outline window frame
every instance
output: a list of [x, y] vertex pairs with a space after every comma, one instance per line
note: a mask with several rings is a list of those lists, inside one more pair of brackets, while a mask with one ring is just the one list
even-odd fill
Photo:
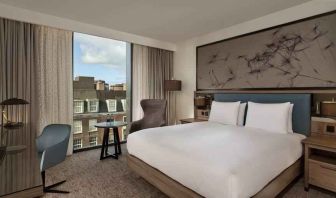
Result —
[[[89, 145], [90, 147], [95, 146], [99, 145], [98, 144], [98, 137], [96, 136], [90, 136], [89, 139]], [[95, 141], [91, 141], [91, 138], [95, 138]], [[95, 144], [92, 144], [92, 142], [95, 142]]]
[[[98, 113], [99, 111], [99, 100], [97, 99], [88, 99], [86, 100], [87, 104], [87, 111], [91, 113]], [[96, 106], [95, 110], [91, 110], [91, 107], [94, 105], [91, 105], [91, 102], [95, 102], [97, 104], [95, 104]]]
[[[73, 146], [74, 150], [77, 150], [83, 148], [83, 142], [82, 138], [74, 138], [73, 142]], [[80, 143], [79, 144], [75, 144], [75, 141], [80, 141]], [[80, 147], [78, 148], [74, 148], [77, 146], [80, 145]]]
[[126, 139], [126, 135], [127, 131], [125, 130], [127, 130], [127, 126], [123, 126], [122, 129], [122, 134], [121, 141], [125, 141]]
[[[98, 131], [97, 127], [93, 126], [97, 124], [97, 119], [89, 119], [89, 127], [88, 132], [94, 132]], [[92, 127], [92, 124], [90, 122], [92, 121], [95, 120], [95, 123]]]
[[[75, 99], [77, 100], [73, 100], [73, 108], [74, 114], [79, 114], [84, 113], [84, 100], [79, 100]], [[78, 102], [82, 104], [80, 105], [81, 111], [79, 112], [75, 111], [76, 107], [79, 107], [74, 105]]]
[[122, 107], [123, 108], [123, 112], [126, 112], [128, 110], [126, 109], [127, 107], [126, 99], [121, 99]]
[[[83, 133], [83, 124], [82, 120], [74, 120], [73, 123], [73, 133], [75, 134], [79, 134]], [[75, 131], [76, 125], [75, 127], [75, 123], [79, 123], [80, 121], [80, 131]]]
[[[117, 99], [107, 99], [106, 101], [108, 109], [108, 112], [117, 112]], [[114, 111], [112, 108], [111, 110], [110, 103], [111, 102], [113, 101], [115, 103], [114, 107]]]
[[[126, 87], [127, 87], [126, 91], [127, 103], [126, 112], [130, 117], [127, 119], [132, 119], [132, 110], [131, 112], [132, 106], [132, 60], [133, 44], [125, 41], [126, 45]], [[79, 119], [83, 116], [87, 116], [85, 114], [89, 113], [87, 110], [86, 98], [79, 100], [81, 103], [81, 111], [84, 115], [77, 114], [75, 113], [74, 112], [73, 119]], [[86, 147], [86, 143], [82, 136], [81, 139], [81, 149], [76, 149], [72, 148], [73, 152], [75, 153], [93, 149], [99, 147], [101, 142], [98, 141], [98, 145], [94, 147], [90, 148], [91, 147]], [[82, 134], [74, 136], [72, 133], [72, 137], [75, 139], [79, 139], [80, 136], [84, 135], [83, 133], [86, 133], [86, 131], [83, 131], [83, 129], [87, 127], [84, 119], [82, 123]], [[72, 45], [74, 46], [75, 41], [75, 37], [74, 35], [78, 32], [72, 32]], [[100, 106], [102, 101], [100, 100], [98, 104], [98, 114], [102, 106]], [[116, 113], [118, 109], [118, 101], [116, 103]], [[74, 50], [75, 48], [73, 46], [72, 54], [75, 55]], [[73, 70], [74, 72], [75, 65], [76, 64], [72, 64]], [[75, 58], [72, 58], [72, 62], [74, 63]], [[98, 128], [98, 133], [100, 134], [100, 130]], [[73, 86], [74, 84], [74, 79], [72, 82]], [[76, 101], [75, 97], [72, 101]], [[99, 134], [98, 139], [99, 140], [100, 140], [100, 136]], [[73, 71], [73, 77], [75, 77], [74, 73]], [[113, 135], [109, 137], [113, 138]], [[91, 133], [92, 135], [95, 133]]]

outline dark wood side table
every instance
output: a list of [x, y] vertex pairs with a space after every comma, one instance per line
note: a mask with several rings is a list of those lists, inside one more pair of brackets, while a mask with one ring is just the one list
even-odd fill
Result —
[[182, 119], [180, 120], [181, 124], [184, 124], [196, 122], [203, 122], [208, 120], [204, 120], [195, 118], [188, 118], [186, 119]]
[[[101, 160], [111, 157], [115, 159], [118, 159], [118, 154], [119, 156], [122, 152], [121, 153], [120, 139], [118, 131], [119, 126], [120, 127], [122, 127], [127, 125], [127, 123], [119, 121], [115, 121], [111, 122], [104, 122], [98, 123], [94, 126], [98, 128], [103, 128], [104, 130], [103, 140], [102, 143], [100, 159]], [[113, 129], [114, 142], [115, 152], [114, 154], [110, 154], [108, 153], [108, 149], [109, 133], [110, 129]]]
[[336, 192], [336, 137], [317, 136], [313, 136], [307, 138], [303, 140], [304, 145], [305, 165], [305, 191], [309, 190], [309, 185], [311, 184], [320, 187], [324, 188], [331, 191]]

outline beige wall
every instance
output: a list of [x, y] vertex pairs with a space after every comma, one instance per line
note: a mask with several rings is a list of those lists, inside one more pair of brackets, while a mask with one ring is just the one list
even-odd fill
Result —
[[307, 3], [277, 12], [230, 27], [221, 30], [197, 37], [178, 43], [174, 58], [174, 75], [176, 79], [182, 80], [182, 91], [177, 94], [177, 119], [193, 117], [193, 93], [196, 89], [196, 46], [202, 45], [220, 40], [262, 29], [289, 22], [315, 15], [331, 11], [336, 9], [336, 0], [314, 0]]

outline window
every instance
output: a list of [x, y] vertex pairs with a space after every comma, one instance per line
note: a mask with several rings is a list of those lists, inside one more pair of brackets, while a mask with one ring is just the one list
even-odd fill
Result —
[[113, 99], [110, 99], [106, 100], [108, 108], [108, 112], [116, 112], [117, 110], [117, 100]]
[[[121, 141], [125, 141], [126, 139], [126, 131], [127, 127], [125, 126], [123, 126], [122, 129], [122, 134]], [[124, 117], [126, 117], [125, 115]]]
[[73, 107], [74, 105], [74, 113], [83, 113], [84, 111], [84, 101], [82, 100], [74, 100]]
[[82, 121], [80, 120], [75, 120], [73, 123], [74, 134], [82, 133]]
[[123, 107], [123, 111], [126, 112], [126, 99], [121, 99], [122, 107]]
[[99, 100], [97, 99], [87, 99], [88, 107], [88, 112], [98, 112], [99, 108]]
[[113, 132], [110, 132], [109, 135], [109, 142], [114, 142], [114, 137]]
[[123, 116], [123, 122], [127, 122], [127, 116]]
[[[73, 45], [73, 61], [73, 121], [73, 139], [78, 139], [73, 148], [79, 150], [88, 149], [92, 147], [96, 147], [102, 144], [101, 138], [103, 137], [104, 130], [95, 127], [96, 124], [109, 118], [113, 120], [123, 121], [123, 117], [132, 112], [125, 106], [130, 100], [126, 97], [129, 97], [131, 92], [131, 59], [132, 55], [131, 47], [131, 43], [104, 38], [80, 33], [73, 32], [72, 47]], [[111, 133], [109, 143], [113, 143], [114, 139]], [[122, 127], [120, 127], [120, 138], [122, 138]]]
[[90, 119], [89, 122], [89, 131], [97, 131], [97, 128], [95, 126], [97, 123], [97, 119]]
[[89, 142], [90, 146], [96, 146], [98, 141], [96, 140], [99, 139], [95, 136], [96, 137], [89, 137]]
[[73, 146], [74, 150], [82, 148], [82, 139], [74, 139], [73, 142]]

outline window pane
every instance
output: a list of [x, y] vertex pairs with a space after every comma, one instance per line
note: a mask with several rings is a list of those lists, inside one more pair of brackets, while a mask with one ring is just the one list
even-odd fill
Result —
[[82, 101], [74, 101], [73, 105], [74, 103], [74, 113], [83, 113], [83, 108], [84, 102]]
[[90, 136], [89, 141], [90, 146], [96, 146], [97, 144], [97, 137], [91, 137]]
[[75, 126], [73, 126], [74, 132], [75, 133], [81, 133], [82, 131], [82, 121], [80, 121], [76, 120], [76, 122], [75, 120], [73, 125]]
[[121, 99], [123, 110], [125, 113], [126, 111], [126, 99]]
[[98, 112], [99, 106], [99, 101], [96, 99], [89, 99], [87, 100], [88, 106], [88, 111], [91, 112]]
[[[130, 65], [130, 44], [124, 42], [78, 33], [74, 33], [73, 38], [73, 59], [74, 69], [73, 92], [74, 100], [73, 104], [74, 116], [73, 131], [74, 129], [74, 149], [78, 149], [101, 145], [104, 131], [104, 129], [98, 129], [94, 126], [100, 122], [104, 122], [109, 118], [118, 121], [124, 121], [126, 116], [126, 110], [129, 111], [126, 106], [126, 91], [130, 93], [126, 85], [126, 64]], [[121, 140], [125, 140], [126, 135], [125, 130], [120, 126], [119, 133]], [[112, 132], [109, 137], [110, 143], [114, 140]]]
[[97, 131], [97, 128], [95, 126], [97, 123], [97, 119], [90, 119], [89, 122], [89, 131]]
[[117, 101], [114, 99], [108, 99], [110, 100], [105, 100], [107, 101], [108, 109], [109, 112], [116, 112], [117, 111], [116, 106], [117, 108]]
[[74, 139], [73, 142], [73, 146], [74, 150], [82, 148], [82, 139]]

